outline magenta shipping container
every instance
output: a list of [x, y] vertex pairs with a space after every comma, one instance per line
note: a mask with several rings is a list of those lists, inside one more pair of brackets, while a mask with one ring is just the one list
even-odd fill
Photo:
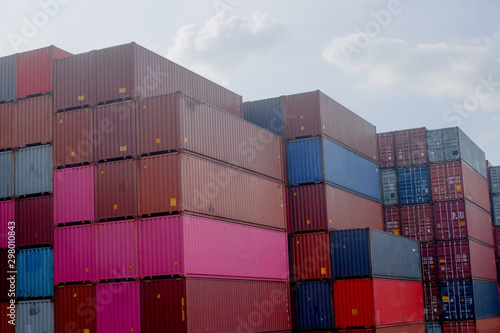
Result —
[[94, 225], [88, 224], [84, 225], [72, 226], [55, 228], [54, 233], [54, 284], [56, 285], [73, 282], [95, 282], [95, 230]]
[[14, 222], [15, 216], [15, 200], [10, 200], [8, 201], [1, 201], [0, 204], [0, 249], [7, 248], [8, 246], [8, 232], [9, 222]]
[[73, 168], [54, 170], [54, 225], [76, 222], [94, 221], [94, 166], [84, 166]]
[[98, 284], [96, 288], [96, 307], [97, 333], [123, 332], [128, 332], [141, 333], [140, 287], [139, 282], [122, 282], [120, 283], [114, 283]]
[[169, 276], [235, 278], [240, 279], [289, 281], [288, 266], [288, 249], [286, 233], [282, 232], [188, 215], [177, 215], [144, 219], [139, 221], [139, 244], [140, 277]]
[[435, 243], [426, 243], [422, 242], [420, 245], [421, 262], [422, 278], [423, 281], [434, 281], [438, 280], [439, 276], [438, 264], [437, 251], [437, 247]]
[[419, 204], [418, 205], [404, 206], [400, 207], [402, 235], [409, 238], [421, 241], [433, 241], [435, 237], [434, 234], [434, 224], [431, 204]]

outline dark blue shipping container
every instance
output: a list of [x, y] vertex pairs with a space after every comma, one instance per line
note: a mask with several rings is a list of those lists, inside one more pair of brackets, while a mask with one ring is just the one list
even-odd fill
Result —
[[500, 226], [500, 196], [492, 196], [491, 199], [491, 212], [493, 221], [496, 226]]
[[334, 323], [333, 320], [332, 289], [331, 282], [327, 281], [309, 281], [307, 282], [301, 282], [296, 284], [294, 294], [296, 321], [297, 328], [302, 330], [311, 329], [325, 329], [332, 328]]
[[16, 70], [17, 54], [0, 58], [0, 101], [11, 101], [15, 99], [16, 93]]
[[9, 198], [14, 197], [14, 172], [13, 155], [13, 151], [7, 151], [3, 152], [0, 152], [0, 198]]
[[377, 164], [346, 148], [324, 137], [323, 138], [301, 139], [287, 142], [287, 169], [289, 185], [296, 186], [305, 184], [320, 183], [325, 182], [345, 189], [377, 201], [381, 200], [378, 166]]
[[19, 298], [33, 298], [50, 297], [54, 296], [53, 277], [53, 250], [49, 248], [34, 248], [30, 249], [17, 250], [16, 264], [17, 274], [16, 296]]
[[479, 280], [473, 280], [473, 287], [475, 310], [476, 319], [482, 319], [496, 317], [500, 316], [500, 310], [498, 292], [498, 286], [496, 282], [485, 281]]
[[273, 98], [243, 103], [243, 118], [248, 121], [256, 125], [266, 129], [284, 138], [284, 129], [285, 131], [283, 120], [283, 98], [277, 97], [278, 98]]
[[401, 169], [398, 169], [397, 173], [397, 177], [399, 197], [399, 203], [409, 205], [429, 202], [431, 198], [430, 189], [430, 177], [429, 168], [424, 166], [415, 166]]
[[442, 331], [440, 323], [431, 322], [427, 322], [426, 325], [426, 333], [442, 333]]
[[491, 193], [493, 194], [500, 195], [500, 166], [493, 166], [495, 167], [490, 167], [489, 171], [490, 179], [490, 183]]
[[418, 241], [376, 230], [370, 229], [350, 229], [331, 232], [331, 244], [332, 278], [343, 278], [366, 277], [401, 279], [410, 280], [421, 280], [420, 260], [419, 245]]

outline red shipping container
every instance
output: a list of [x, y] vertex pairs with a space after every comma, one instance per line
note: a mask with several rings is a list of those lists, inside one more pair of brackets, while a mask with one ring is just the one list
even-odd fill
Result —
[[401, 218], [400, 209], [397, 207], [383, 207], [384, 227], [386, 232], [392, 233], [396, 235], [400, 235], [401, 233]]
[[47, 47], [31, 51], [21, 53], [18, 55], [16, 69], [16, 98], [23, 98], [33, 95], [51, 92], [53, 89], [53, 79], [52, 75], [53, 65], [53, 59], [63, 58], [71, 55], [72, 54], [53, 46]]
[[[9, 200], [7, 201], [1, 201], [0, 204], [0, 249], [7, 248], [9, 241], [9, 236], [8, 234], [9, 230], [9, 226], [14, 228], [15, 232], [15, 225], [9, 224], [9, 222], [15, 222], [15, 200]], [[13, 239], [11, 236], [11, 240], [15, 240], [15, 235]]]
[[[443, 333], [477, 333], [475, 323], [472, 321], [453, 321], [451, 322], [443, 322], [442, 325]], [[492, 333], [495, 332], [499, 332], [497, 331], [493, 331]]]
[[93, 109], [83, 109], [54, 114], [54, 133], [53, 147], [54, 155], [54, 168], [62, 166], [79, 165], [92, 162], [94, 160], [93, 155], [93, 151], [94, 139], [98, 145], [104, 140], [104, 133], [108, 131], [109, 123], [97, 124], [100, 126], [93, 128]]
[[187, 279], [156, 280], [141, 283], [141, 316], [142, 332], [155, 333], [174, 332], [178, 333], [203, 332], [209, 333], [232, 332], [271, 332], [286, 331], [291, 329], [289, 284], [285, 282], [193, 278]]
[[383, 333], [426, 333], [426, 328], [424, 323], [420, 323], [422, 324], [417, 324], [397, 326], [391, 327], [381, 328], [359, 329], [351, 329], [343, 330], [340, 332], [351, 333], [367, 333], [371, 332], [378, 333], [378, 332]]
[[60, 333], [76, 332], [97, 333], [96, 320], [96, 285], [88, 284], [86, 285], [60, 286], [55, 288], [54, 314], [55, 322], [55, 332]]
[[424, 321], [424, 309], [422, 289], [422, 283], [417, 281], [396, 280], [388, 279], [350, 279], [348, 280], [338, 280], [334, 282], [334, 302], [335, 326], [340, 329], [360, 327], [370, 328], [373, 327], [383, 327], [416, 323], [420, 323]]
[[16, 118], [17, 130], [17, 139], [16, 146], [21, 147], [34, 144], [44, 144], [52, 142], [52, 95], [45, 95], [18, 101], [17, 106]]
[[[10, 291], [9, 291], [11, 284], [10, 280], [6, 280], [8, 275], [6, 272], [11, 271], [15, 271], [15, 269], [10, 269], [12, 268], [8, 266], [14, 262], [9, 262], [9, 255], [8, 250], [0, 250], [0, 268], [2, 273], [2, 277], [0, 280], [0, 300], [5, 300], [7, 301], [15, 297], [15, 291], [13, 295], [9, 295]], [[15, 290], [15, 284], [14, 287]]]
[[395, 158], [394, 141], [394, 137], [393, 132], [388, 132], [386, 133], [381, 133], [377, 134], [377, 138], [379, 158], [379, 168], [391, 168], [395, 167]]
[[[98, 284], [96, 288], [96, 314], [97, 332], [101, 333], [108, 332], [131, 332], [140, 333], [141, 329], [140, 316], [141, 318], [140, 295], [140, 289], [139, 282], [123, 282], [119, 283], [114, 283]], [[143, 333], [149, 333], [147, 330]]]
[[476, 332], [479, 333], [493, 333], [500, 332], [500, 317], [497, 317], [493, 318], [476, 320]]
[[[17, 319], [16, 316], [16, 307], [15, 303], [7, 302], [0, 302], [0, 332], [5, 333], [15, 333], [15, 328], [16, 326], [8, 322], [13, 318]], [[8, 315], [12, 315], [12, 317], [8, 317]], [[12, 299], [13, 302], [16, 299]]]
[[403, 130], [394, 132], [396, 163], [398, 167], [402, 167], [427, 164], [428, 159], [427, 146], [427, 132], [426, 128], [417, 128], [415, 129]]
[[[137, 215], [137, 160], [125, 160], [97, 165], [95, 169], [95, 216], [96, 220], [101, 220], [124, 217], [133, 217]], [[155, 182], [159, 182], [159, 179], [155, 179]]]
[[159, 213], [188, 212], [205, 215], [212, 218], [232, 220], [282, 230], [286, 229], [284, 186], [282, 182], [263, 177], [192, 155], [175, 153], [148, 157], [139, 160], [139, 215]]
[[498, 226], [494, 226], [494, 232], [495, 248], [496, 256], [499, 257], [500, 257], [500, 227]]
[[16, 103], [5, 103], [0, 105], [0, 150], [9, 149], [15, 147], [16, 142], [15, 135], [16, 128], [15, 117], [15, 111]]
[[435, 240], [434, 231], [434, 223], [431, 205], [425, 204], [417, 204], [419, 205], [404, 206], [400, 208], [401, 216], [402, 235], [409, 238], [426, 242]]
[[434, 204], [434, 217], [435, 223], [436, 239], [441, 240], [453, 240], [471, 238], [480, 241], [489, 245], [494, 245], [493, 236], [491, 232], [492, 224], [490, 214], [468, 200], [463, 201], [439, 202]]
[[16, 235], [16, 246], [19, 247], [49, 245], [53, 245], [54, 236], [53, 229], [53, 196], [41, 196], [39, 197], [26, 198], [16, 200], [15, 207]]
[[293, 281], [309, 280], [314, 279], [331, 279], [331, 272], [330, 238], [328, 233], [311, 233], [309, 234], [300, 234], [292, 236], [290, 241], [292, 259], [292, 277]]
[[437, 248], [435, 243], [421, 243], [420, 248], [422, 276], [422, 281], [436, 281], [439, 277], [438, 263], [437, 254]]
[[487, 180], [473, 170], [465, 162], [453, 162], [451, 163], [442, 163], [431, 165], [430, 168], [431, 193], [433, 201], [447, 201], [463, 199], [467, 199], [489, 212], [490, 212], [489, 186]]
[[383, 230], [383, 226], [382, 207], [380, 203], [330, 185], [320, 184], [294, 187], [289, 188], [289, 195], [290, 232], [293, 233], [311, 231], [316, 231], [337, 230], [359, 228], [371, 228], [379, 230]]
[[426, 321], [430, 321], [435, 322], [441, 320], [441, 308], [440, 291], [439, 282], [423, 282], [424, 300], [424, 309], [425, 317]]

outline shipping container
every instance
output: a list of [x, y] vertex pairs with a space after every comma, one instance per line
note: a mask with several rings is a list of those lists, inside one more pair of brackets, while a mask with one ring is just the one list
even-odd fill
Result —
[[291, 330], [290, 305], [290, 291], [289, 284], [284, 282], [195, 278], [182, 279], [157, 280], [141, 282], [141, 316], [142, 332], [153, 333], [175, 332], [180, 333], [191, 333], [204, 332], [208, 333], [259, 332], [278, 332]]
[[481, 333], [493, 333], [500, 332], [500, 317], [492, 317], [494, 318], [476, 320], [476, 332]]
[[490, 192], [495, 195], [499, 195], [500, 193], [500, 166], [493, 166], [489, 168], [489, 174], [490, 188]]
[[16, 294], [17, 298], [30, 298], [51, 297], [54, 295], [53, 284], [53, 250], [49, 248], [34, 248], [28, 249], [18, 250], [16, 254], [16, 265], [17, 275]]
[[438, 282], [423, 282], [424, 302], [424, 312], [426, 321], [439, 321], [441, 318], [441, 304], [440, 291], [440, 287]]
[[412, 167], [408, 167], [397, 170], [397, 177], [399, 197], [399, 203], [405, 205], [428, 203], [431, 199], [429, 172], [429, 168], [424, 166], [416, 166]]
[[[5, 300], [7, 301], [15, 297], [10, 290], [11, 286], [15, 288], [15, 281], [9, 280], [6, 278], [14, 276], [15, 279], [15, 273], [7, 273], [10, 272], [15, 272], [15, 266], [15, 258], [9, 258], [9, 254], [8, 250], [0, 250], [0, 268], [2, 272], [2, 278], [0, 281], [0, 300]], [[14, 282], [14, 284], [10, 283]]]
[[384, 226], [384, 230], [387, 232], [397, 235], [401, 235], [401, 218], [400, 209], [397, 207], [384, 207], [383, 210]]
[[95, 230], [94, 225], [89, 224], [85, 225], [71, 226], [54, 229], [54, 285], [76, 282], [96, 282], [96, 277]]
[[283, 98], [279, 97], [271, 98], [243, 103], [243, 118], [248, 121], [256, 125], [272, 132], [284, 138], [285, 134]]
[[290, 240], [292, 269], [292, 280], [296, 281], [318, 279], [331, 279], [331, 267], [330, 244], [329, 233], [319, 233], [299, 234], [292, 236]]
[[94, 174], [94, 165], [64, 169], [54, 170], [54, 218], [53, 222], [55, 225], [76, 222], [94, 221], [95, 212], [95, 197]]
[[95, 285], [87, 284], [89, 285], [60, 286], [55, 289], [55, 332], [60, 333], [80, 332], [87, 333], [97, 333], [96, 320], [96, 289]]
[[404, 206], [400, 208], [401, 216], [402, 235], [409, 238], [424, 242], [432, 241], [435, 239], [434, 226], [434, 221], [432, 207], [430, 204], [417, 204], [419, 205]]
[[420, 245], [420, 250], [422, 269], [422, 281], [435, 281], [439, 279], [439, 272], [438, 268], [439, 268], [437, 256], [437, 247], [435, 243], [429, 243], [422, 242]]
[[493, 236], [491, 232], [491, 219], [490, 214], [468, 200], [462, 201], [437, 202], [433, 205], [436, 237], [439, 240], [453, 240], [471, 238], [490, 245], [494, 245]]
[[93, 109], [87, 108], [54, 114], [54, 138], [53, 142], [54, 152], [54, 167], [59, 167], [63, 166], [87, 164], [93, 161], [94, 141], [99, 145], [104, 139], [104, 133], [109, 131], [109, 123], [97, 124], [100, 126], [93, 128]]
[[384, 206], [395, 206], [399, 203], [398, 198], [398, 193], [397, 174], [396, 170], [389, 169], [385, 170], [380, 170], [380, 182], [382, 197], [382, 202]]
[[475, 172], [466, 164], [462, 162], [454, 162], [452, 163], [441, 163], [430, 166], [430, 174], [432, 197], [432, 201], [445, 201], [467, 199], [471, 201], [490, 213], [490, 206], [487, 181]]
[[15, 193], [14, 192], [14, 155], [12, 151], [7, 151], [3, 152], [0, 152], [0, 198], [4, 199], [7, 198], [13, 198]]
[[383, 223], [381, 205], [380, 203], [337, 187], [327, 184], [315, 184], [288, 188], [289, 211], [290, 225], [289, 231], [293, 233], [311, 231], [320, 231], [335, 230], [370, 227], [374, 229], [383, 230]]
[[442, 324], [443, 329], [443, 333], [477, 333], [476, 328], [475, 322], [473, 321], [447, 321]]
[[33, 194], [51, 193], [53, 186], [52, 181], [52, 147], [49, 145], [44, 145], [42, 146], [38, 146], [20, 149], [17, 152], [15, 174], [15, 191], [16, 195], [21, 196]]
[[54, 238], [53, 227], [53, 196], [39, 196], [37, 197], [26, 198], [16, 200], [15, 209], [16, 235], [16, 247], [44, 246], [42, 245], [52, 246]]
[[338, 280], [333, 283], [334, 299], [335, 327], [341, 329], [359, 327], [383, 327], [424, 322], [424, 310], [422, 288], [422, 283], [418, 281], [395, 280], [389, 279], [349, 279], [347, 280]]
[[[497, 257], [500, 257], [500, 227], [496, 226], [494, 226], [494, 240], [495, 252]], [[0, 202], [0, 210], [1, 208], [2, 207]]]
[[4, 333], [15, 333], [16, 304], [14, 303], [15, 299], [12, 299], [11, 302], [0, 302], [0, 331]]
[[[0, 201], [0, 249], [7, 248], [9, 241], [9, 226], [15, 232], [15, 200], [9, 200], [7, 201]], [[15, 237], [11, 237], [11, 240], [15, 240]]]
[[419, 324], [414, 324], [397, 326], [381, 328], [373, 328], [353, 329], [339, 330], [336, 332], [353, 333], [371, 333], [369, 332], [378, 333], [426, 333], [426, 326], [423, 322]]
[[352, 151], [334, 142], [324, 137], [320, 138], [305, 139], [290, 141], [286, 143], [288, 184], [294, 186], [306, 184], [326, 182], [346, 189], [378, 201], [382, 200], [381, 199], [378, 167], [375, 162], [371, 161]]
[[330, 232], [331, 242], [332, 272], [333, 278], [372, 277], [405, 279], [410, 280], [421, 280], [419, 245], [417, 241], [398, 236], [381, 231], [369, 229], [354, 229]]
[[[95, 166], [95, 220], [101, 220], [124, 217], [132, 217], [137, 215], [137, 160], [126, 160], [100, 164]], [[155, 183], [161, 179], [155, 178]]]
[[492, 217], [493, 221], [496, 226], [500, 226], [500, 196], [492, 196], [491, 199], [491, 207]]
[[31, 301], [18, 301], [16, 309], [16, 333], [47, 333], [54, 332], [54, 303], [49, 300], [35, 300]]
[[394, 136], [394, 132], [389, 132], [385, 133], [377, 133], [378, 155], [378, 160], [380, 169], [389, 168], [393, 168], [397, 165], [395, 164], [396, 156], [395, 158]]
[[188, 215], [176, 215], [174, 216], [156, 217], [139, 220], [139, 247], [140, 277], [166, 276], [207, 277], [289, 281], [288, 246], [286, 233], [282, 232]]
[[[16, 141], [16, 130], [15, 113], [16, 103], [5, 103], [0, 105], [0, 150], [9, 149], [15, 147]], [[0, 61], [0, 73], [1, 71], [1, 59]], [[0, 95], [2, 87], [0, 83]], [[1, 73], [0, 76], [1, 79]]]
[[13, 101], [16, 97], [16, 70], [17, 64], [18, 54], [14, 54], [0, 58], [0, 101]]
[[324, 329], [333, 328], [334, 322], [332, 296], [332, 283], [329, 281], [306, 281], [295, 284], [294, 289], [295, 318], [296, 322], [296, 327], [301, 330], [312, 329]]
[[394, 132], [396, 162], [397, 167], [404, 167], [427, 164], [428, 160], [426, 133], [428, 129], [424, 128], [417, 128], [415, 129], [403, 130]]
[[180, 93], [166, 95], [140, 100], [137, 108], [138, 120], [138, 138], [137, 149], [139, 155], [143, 155], [158, 152], [186, 150], [201, 155], [284, 181], [284, 148], [281, 137], [273, 134], [240, 118], [222, 111], [214, 107]]
[[96, 274], [97, 281], [128, 278], [137, 279], [139, 276], [138, 245], [137, 222], [133, 220], [121, 221], [97, 224], [95, 230], [95, 236]]
[[442, 333], [441, 324], [437, 322], [428, 322], [424, 325], [426, 325], [425, 330], [426, 333]]
[[17, 129], [16, 134], [16, 147], [23, 147], [36, 144], [44, 144], [52, 142], [52, 113], [53, 109], [52, 104], [52, 95], [45, 95], [17, 101], [16, 118]]
[[286, 230], [286, 221], [284, 187], [282, 182], [266, 178], [211, 161], [191, 155], [175, 153], [148, 157], [140, 159], [138, 168], [139, 180], [139, 214], [143, 215], [156, 213], [189, 212], [208, 216], [212, 218], [233, 220], [282, 230]]
[[138, 281], [132, 282], [110, 283], [102, 284], [98, 284], [96, 288], [96, 316], [97, 332], [101, 333], [106, 332], [132, 332], [141, 333], [141, 327], [140, 286]]

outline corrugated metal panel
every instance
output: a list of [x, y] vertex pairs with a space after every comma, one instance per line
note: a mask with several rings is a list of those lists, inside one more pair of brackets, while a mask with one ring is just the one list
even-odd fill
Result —
[[276, 280], [289, 281], [287, 235], [281, 232], [187, 215], [146, 219], [139, 222], [140, 256], [140, 278], [155, 276], [171, 275], [249, 279], [254, 280]]
[[442, 333], [441, 327], [441, 323], [429, 322], [425, 324], [425, 332], [428, 333]]
[[5, 152], [0, 152], [0, 198], [10, 198], [14, 197], [14, 160], [12, 151], [7, 151]]
[[409, 167], [401, 169], [398, 169], [397, 174], [399, 197], [399, 202], [402, 204], [416, 204], [429, 202], [431, 198], [429, 174], [429, 167], [416, 166], [414, 167]]
[[15, 175], [16, 175], [16, 195], [20, 196], [25, 195], [52, 192], [52, 148], [49, 144], [43, 146], [39, 146], [20, 149], [17, 152]]
[[384, 206], [396, 206], [398, 203], [398, 194], [397, 175], [396, 170], [392, 170], [380, 170], [380, 181], [382, 197], [382, 202]]
[[[11, 148], [15, 147], [16, 137], [15, 133], [16, 128], [15, 117], [15, 113], [16, 103], [6, 103], [4, 104], [0, 104], [0, 149], [4, 149]], [[1, 69], [1, 62], [0, 67]], [[0, 89], [1, 91], [1, 84]]]
[[243, 118], [248, 121], [272, 132], [284, 138], [284, 132], [285, 128], [283, 118], [283, 98], [279, 97], [260, 100], [243, 103]]
[[500, 313], [498, 293], [498, 286], [496, 282], [492, 282], [479, 280], [473, 280], [474, 306], [476, 320], [477, 319], [496, 317], [500, 317]]
[[439, 276], [438, 269], [437, 248], [435, 243], [426, 243], [422, 242], [420, 245], [420, 251], [422, 267], [422, 281], [434, 281], [438, 280]]
[[121, 283], [116, 283], [98, 284], [96, 290], [96, 304], [101, 311], [97, 311], [97, 332], [132, 332], [141, 333], [140, 315], [141, 311], [140, 304], [140, 289], [139, 282], [123, 282]]
[[17, 102], [16, 120], [17, 128], [16, 137], [17, 139], [16, 146], [21, 147], [34, 144], [44, 144], [52, 142], [52, 95], [45, 95], [21, 100]]
[[[494, 229], [494, 240], [495, 252], [497, 257], [500, 257], [500, 228], [497, 226], [495, 226]], [[0, 208], [1, 210], [1, 205]]]
[[287, 168], [288, 184], [292, 186], [314, 183], [321, 183], [325, 181], [324, 167], [323, 162], [323, 152], [322, 141], [319, 137], [314, 139], [296, 140], [287, 142], [286, 146]]
[[[419, 324], [401, 325], [390, 327], [377, 328], [363, 329], [352, 329], [342, 330], [339, 332], [352, 333], [365, 333], [369, 332], [384, 333], [426, 333], [426, 327], [424, 323]], [[320, 333], [319, 331], [314, 333]]]
[[423, 282], [424, 302], [424, 309], [425, 317], [427, 321], [439, 321], [441, 318], [441, 304], [440, 291], [440, 287], [438, 282]]
[[381, 133], [377, 134], [377, 141], [379, 158], [378, 159], [380, 168], [392, 168], [396, 166], [395, 162], [394, 137], [394, 132], [388, 132], [386, 133]]
[[500, 226], [500, 196], [493, 197], [492, 195], [491, 200], [491, 209], [493, 222], [496, 226]]
[[10, 101], [15, 99], [16, 95], [16, 64], [18, 56], [17, 54], [3, 57], [0, 58], [0, 101]]
[[9, 228], [9, 222], [15, 222], [15, 204], [14, 200], [10, 200], [6, 201], [1, 201], [0, 204], [0, 249], [7, 248], [9, 235], [8, 236]]
[[38, 196], [40, 197], [35, 197], [16, 200], [15, 209], [16, 233], [16, 247], [33, 246], [52, 245], [54, 240], [53, 229], [53, 196]]
[[434, 222], [432, 206], [428, 204], [420, 204], [418, 205], [404, 206], [400, 208], [401, 215], [402, 235], [409, 238], [427, 242], [435, 240], [434, 227]]
[[334, 324], [332, 297], [332, 287], [330, 281], [309, 281], [305, 282], [299, 282], [294, 287], [294, 297], [296, 321], [297, 329], [325, 329], [332, 328]]
[[110, 222], [96, 225], [96, 275], [97, 281], [122, 278], [139, 278], [138, 245], [137, 223], [134, 219], [126, 221]]
[[82, 225], [78, 226], [72, 226], [54, 229], [54, 284], [58, 285], [62, 283], [75, 282], [83, 282], [87, 281], [92, 282], [96, 281], [95, 247], [95, 232], [94, 225]]
[[16, 265], [17, 275], [16, 296], [19, 298], [25, 298], [46, 297], [54, 295], [53, 284], [53, 250], [49, 248], [34, 248], [32, 249], [25, 249], [17, 251]]
[[93, 109], [88, 108], [84, 109], [54, 114], [54, 167], [73, 165], [92, 162], [94, 160], [93, 155], [94, 149], [93, 147], [95, 139], [96, 144], [100, 144], [104, 138], [103, 133], [109, 130], [109, 123], [103, 123], [94, 129], [93, 124]]
[[94, 166], [85, 166], [81, 167], [71, 168], [54, 171], [54, 225], [64, 223], [86, 221], [93, 221], [95, 212]]
[[96, 289], [95, 285], [77, 285], [73, 286], [55, 287], [55, 332], [62, 333], [76, 332], [89, 333], [97, 333], [96, 320]]
[[54, 332], [54, 303], [49, 300], [38, 300], [34, 301], [24, 301], [18, 302], [17, 307], [16, 329], [16, 333], [47, 333]]
[[0, 300], [10, 300], [14, 296], [16, 295], [9, 295], [9, 290], [11, 282], [6, 278], [11, 276], [11, 274], [7, 274], [8, 271], [14, 271], [16, 270], [11, 267], [8, 266], [13, 262], [9, 263], [9, 255], [8, 250], [0, 250], [0, 268], [2, 271], [5, 277], [0, 280]]
[[404, 130], [394, 132], [396, 157], [396, 163], [398, 167], [402, 167], [427, 164], [428, 160], [426, 133], [427, 132], [426, 128], [418, 128], [414, 129]]
[[500, 166], [489, 167], [490, 190], [492, 194], [500, 194]]
[[[477, 333], [476, 328], [475, 322], [471, 321], [452, 321], [448, 322], [444, 322], [442, 323], [443, 333]], [[493, 333], [495, 332], [490, 332]]]
[[291, 250], [292, 272], [292, 279], [295, 281], [315, 279], [331, 279], [331, 272], [330, 246], [329, 233], [311, 233], [311, 234], [293, 235], [290, 240]]
[[8, 322], [16, 318], [15, 317], [16, 305], [9, 302], [0, 302], [0, 318], [2, 318], [0, 321], [0, 331], [4, 333], [15, 333], [15, 327], [17, 327], [11, 323], [16, 323], [14, 322], [16, 321]]
[[494, 333], [500, 331], [500, 317], [494, 317], [496, 318], [482, 319], [476, 321], [476, 326], [477, 332], [482, 333]]
[[401, 216], [400, 211], [398, 207], [384, 207], [383, 210], [384, 225], [384, 229], [385, 231], [396, 235], [400, 235], [401, 233]]

